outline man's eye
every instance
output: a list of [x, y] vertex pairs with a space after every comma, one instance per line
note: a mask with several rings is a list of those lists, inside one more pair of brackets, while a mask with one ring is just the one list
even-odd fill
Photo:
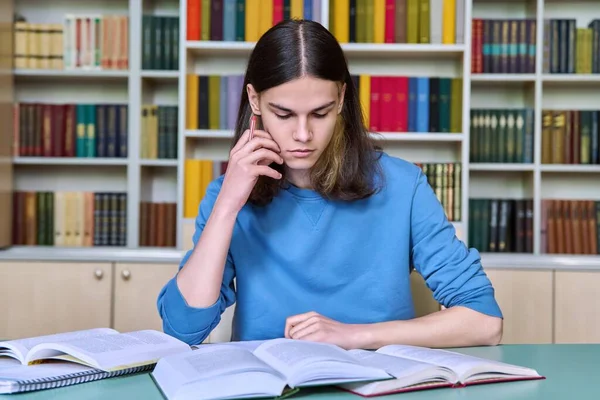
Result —
[[278, 118], [283, 120], [287, 119], [291, 116], [290, 114], [284, 115], [275, 114]]
[[323, 114], [314, 113], [313, 115], [317, 118], [323, 118], [327, 116], [327, 113]]

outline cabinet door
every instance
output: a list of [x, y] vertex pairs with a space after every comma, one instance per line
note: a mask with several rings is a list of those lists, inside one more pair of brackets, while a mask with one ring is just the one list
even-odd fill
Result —
[[600, 343], [600, 302], [598, 296], [598, 290], [600, 283], [600, 272], [594, 271], [556, 271], [555, 284], [555, 343]]
[[146, 329], [153, 329], [162, 331], [162, 321], [158, 313], [156, 304], [158, 295], [163, 286], [177, 273], [178, 264], [165, 264], [117, 263], [115, 271], [114, 318], [114, 328], [121, 332], [125, 332]]
[[553, 270], [538, 270], [488, 269], [484, 270], [494, 286], [496, 298], [504, 316], [504, 323], [502, 344], [508, 344], [552, 343], [553, 331]]
[[35, 262], [1, 262], [0, 267], [0, 304], [4, 304], [0, 324], [0, 338], [19, 338], [92, 328], [110, 326], [112, 267], [110, 263]]

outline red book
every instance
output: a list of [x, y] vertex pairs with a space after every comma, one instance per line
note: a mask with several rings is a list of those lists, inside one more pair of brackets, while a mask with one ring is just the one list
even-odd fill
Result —
[[384, 43], [395, 43], [395, 4], [396, 0], [386, 0], [385, 17], [385, 30]]
[[187, 0], [187, 40], [200, 40], [200, 33], [201, 13], [200, 0]]
[[381, 92], [381, 81], [382, 77], [376, 76], [371, 76], [371, 83], [370, 106], [370, 129], [373, 133], [381, 130], [381, 122], [380, 118], [381, 108], [380, 100]]
[[275, 25], [283, 20], [284, 13], [283, 10], [283, 0], [273, 0], [273, 25]]
[[394, 103], [395, 116], [394, 121], [394, 132], [408, 132], [408, 85], [409, 77], [396, 77], [394, 83], [395, 100]]
[[483, 73], [483, 20], [479, 19], [472, 19], [472, 42], [471, 67], [472, 73]]
[[396, 87], [395, 82], [397, 77], [380, 77], [380, 111], [379, 120], [380, 130], [383, 132], [392, 132], [394, 129], [394, 121], [396, 113], [395, 106], [395, 99], [396, 95], [395, 93]]

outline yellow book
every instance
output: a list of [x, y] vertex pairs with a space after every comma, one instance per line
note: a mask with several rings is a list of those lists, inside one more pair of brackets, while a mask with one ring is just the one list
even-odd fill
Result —
[[273, 26], [273, 1], [262, 1], [260, 8], [259, 26], [259, 30], [258, 37], [262, 36], [268, 30]]
[[189, 159], [185, 159], [184, 194], [184, 218], [194, 218], [197, 216], [199, 203], [202, 195], [201, 191], [203, 186], [201, 166], [201, 160]]
[[442, 39], [442, 44], [455, 44], [455, 34], [456, 4], [456, 0], [445, 0], [443, 7], [443, 16]]
[[210, 75], [209, 77], [208, 100], [209, 98], [209, 129], [217, 130], [220, 126], [220, 85], [221, 77], [218, 75]]
[[200, 39], [204, 41], [210, 41], [211, 21], [210, 15], [211, 13], [211, 0], [201, 0], [201, 12], [200, 10], [201, 19], [200, 23], [201, 35]]
[[419, 43], [419, 0], [407, 0], [406, 17], [406, 37], [407, 43], [414, 44]]
[[384, 43], [385, 35], [385, 10], [386, 12], [385, 0], [374, 0], [374, 43]]
[[359, 97], [363, 112], [364, 119], [367, 129], [370, 129], [370, 102], [371, 94], [370, 75], [363, 74], [359, 76]]
[[205, 197], [208, 185], [212, 182], [213, 178], [213, 160], [202, 160], [201, 165], [202, 185], [200, 193], [200, 201]]
[[246, 0], [245, 17], [245, 37], [246, 41], [251, 42], [256, 42], [259, 38], [260, 24], [259, 20], [260, 16], [260, 0]]
[[340, 43], [349, 43], [349, 8], [350, 10], [349, 0], [336, 0], [332, 8], [333, 22], [334, 20], [332, 32], [336, 38]]
[[[290, 17], [293, 19], [301, 19], [304, 17], [303, 12], [304, 4], [304, 0], [290, 0]], [[311, 0], [307, 0], [305, 1], [309, 1]]]
[[198, 129], [198, 102], [199, 84], [199, 80], [198, 75], [192, 74], [187, 74], [186, 79], [186, 129], [191, 130]]
[[450, 116], [450, 132], [455, 133], [462, 133], [462, 112], [463, 86], [463, 82], [462, 78], [452, 78], [451, 83], [451, 96], [450, 105], [451, 109]]
[[148, 159], [158, 159], [158, 105], [153, 105], [149, 107], [148, 128], [149, 128], [148, 137]]

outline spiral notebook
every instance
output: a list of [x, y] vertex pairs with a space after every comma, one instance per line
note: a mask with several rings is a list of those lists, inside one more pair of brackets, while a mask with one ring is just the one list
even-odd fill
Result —
[[120, 376], [151, 371], [155, 365], [146, 365], [115, 371], [105, 371], [78, 364], [67, 362], [54, 362], [29, 366], [22, 365], [14, 360], [0, 358], [0, 394], [8, 394], [55, 388]]

